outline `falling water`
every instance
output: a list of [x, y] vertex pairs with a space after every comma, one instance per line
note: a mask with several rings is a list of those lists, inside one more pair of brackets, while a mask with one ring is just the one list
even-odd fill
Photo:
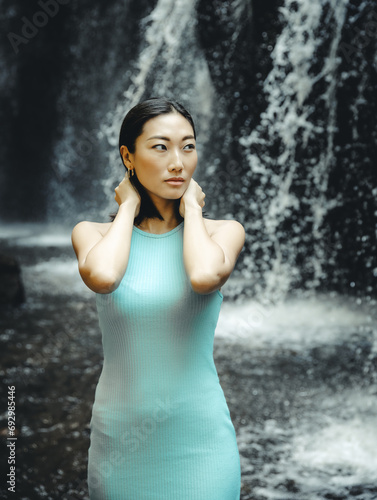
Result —
[[[311, 286], [317, 287], [323, 277], [322, 265], [328, 252], [326, 230], [323, 226], [324, 213], [339, 203], [337, 199], [327, 200], [326, 195], [329, 173], [334, 162], [334, 132], [336, 128], [336, 94], [339, 60], [337, 56], [348, 2], [300, 0], [286, 0], [279, 10], [282, 20], [283, 28], [271, 54], [273, 66], [263, 85], [267, 106], [260, 118], [260, 124], [246, 137], [239, 139], [247, 152], [247, 160], [251, 168], [252, 183], [257, 183], [255, 209], [259, 215], [246, 223], [250, 233], [263, 232], [264, 237], [252, 243], [255, 252], [261, 244], [269, 267], [265, 269], [266, 291], [267, 295], [277, 291], [283, 295], [301, 279], [302, 272], [310, 273]], [[323, 23], [331, 29], [331, 36], [324, 36]], [[316, 96], [314, 91], [320, 84], [322, 93]], [[253, 266], [253, 259], [247, 259], [248, 266]], [[313, 64], [318, 68], [313, 73]], [[320, 61], [318, 53], [323, 53]]]
[[[119, 129], [126, 112], [143, 98], [153, 95], [167, 95], [181, 100], [191, 111], [197, 124], [199, 164], [195, 175], [207, 194], [209, 216], [215, 218], [235, 218], [245, 225], [247, 235], [246, 244], [234, 274], [241, 280], [229, 292], [232, 296], [262, 294], [269, 300], [279, 301], [299, 289], [337, 289], [359, 293], [371, 292], [377, 277], [375, 252], [376, 236], [366, 222], [354, 228], [353, 207], [344, 207], [351, 202], [358, 204], [359, 217], [365, 220], [377, 211], [373, 190], [372, 167], [368, 166], [363, 178], [357, 176], [358, 163], [372, 161], [372, 139], [362, 135], [358, 122], [363, 116], [369, 81], [366, 50], [360, 56], [361, 72], [354, 68], [344, 47], [348, 47], [350, 12], [349, 1], [285, 0], [275, 13], [276, 37], [262, 31], [262, 39], [270, 38], [260, 61], [249, 59], [256, 69], [232, 84], [232, 72], [244, 71], [244, 60], [239, 58], [240, 51], [256, 53], [255, 41], [244, 33], [257, 29], [252, 25], [254, 12], [247, 1], [216, 4], [210, 16], [199, 0], [182, 1], [160, 0], [140, 20], [140, 42], [134, 51], [134, 60], [126, 61], [123, 71], [117, 71], [117, 78], [108, 80], [109, 89], [96, 107], [96, 121], [75, 127], [72, 113], [66, 114], [62, 135], [55, 145], [49, 200], [51, 222], [63, 214], [70, 217], [108, 220], [108, 214], [115, 211], [113, 190], [124, 174], [117, 147]], [[345, 105], [352, 111], [348, 122], [354, 143], [343, 146], [339, 130]], [[209, 19], [214, 23], [213, 38], [220, 37], [218, 42], [204, 48], [203, 36], [211, 27]], [[60, 107], [69, 106], [69, 97], [64, 91], [60, 98]], [[365, 15], [368, 6], [360, 5], [354, 17]], [[339, 188], [338, 176], [352, 178]], [[217, 29], [229, 37], [225, 43], [217, 33]], [[348, 88], [349, 96], [339, 95], [342, 88]], [[353, 248], [349, 242], [353, 235], [358, 239]], [[351, 186], [354, 177], [359, 189]], [[357, 265], [352, 255], [358, 251]]]

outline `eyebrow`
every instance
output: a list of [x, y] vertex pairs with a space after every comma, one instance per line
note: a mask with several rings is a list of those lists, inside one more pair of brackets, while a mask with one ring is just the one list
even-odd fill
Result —
[[[161, 136], [153, 136], [149, 138], [148, 137], [147, 141], [154, 139], [158, 139], [166, 141], [170, 141], [172, 140], [167, 137]], [[182, 141], [184, 141], [190, 139], [194, 139], [196, 138], [192, 135], [188, 135], [184, 137], [183, 136]]]

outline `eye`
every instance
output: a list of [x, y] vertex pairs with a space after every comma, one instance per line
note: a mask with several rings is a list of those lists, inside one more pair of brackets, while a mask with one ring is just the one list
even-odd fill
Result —
[[165, 145], [163, 144], [157, 144], [151, 147], [154, 149], [159, 150], [161, 150], [159, 151], [165, 150], [167, 149]]
[[195, 145], [191, 143], [186, 145], [185, 145], [183, 149], [188, 150], [193, 150], [195, 149]]

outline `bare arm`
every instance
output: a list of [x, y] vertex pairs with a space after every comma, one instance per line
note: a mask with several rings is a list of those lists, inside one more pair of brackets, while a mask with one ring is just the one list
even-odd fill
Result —
[[119, 205], [118, 213], [106, 232], [99, 229], [99, 225], [88, 222], [81, 222], [75, 226], [72, 232], [72, 242], [78, 261], [80, 275], [87, 286], [96, 293], [110, 293], [117, 288], [126, 271], [130, 251], [133, 221], [139, 210], [140, 204], [140, 197], [126, 176], [116, 189], [116, 200]]
[[199, 185], [193, 179], [181, 200], [181, 213], [185, 218], [183, 244], [183, 253], [185, 268], [194, 291], [201, 294], [208, 294], [220, 288], [228, 279], [245, 242], [245, 232], [243, 226], [235, 221], [225, 221], [209, 234], [202, 216], [202, 206], [204, 206], [204, 195]]

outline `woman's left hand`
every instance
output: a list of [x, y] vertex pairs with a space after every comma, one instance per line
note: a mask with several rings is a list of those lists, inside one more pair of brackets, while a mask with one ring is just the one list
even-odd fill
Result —
[[205, 194], [202, 189], [196, 181], [192, 177], [189, 184], [189, 185], [182, 197], [180, 204], [179, 211], [182, 217], [186, 216], [185, 215], [185, 208], [189, 206], [196, 207], [202, 209], [205, 204], [204, 197], [205, 199]]

